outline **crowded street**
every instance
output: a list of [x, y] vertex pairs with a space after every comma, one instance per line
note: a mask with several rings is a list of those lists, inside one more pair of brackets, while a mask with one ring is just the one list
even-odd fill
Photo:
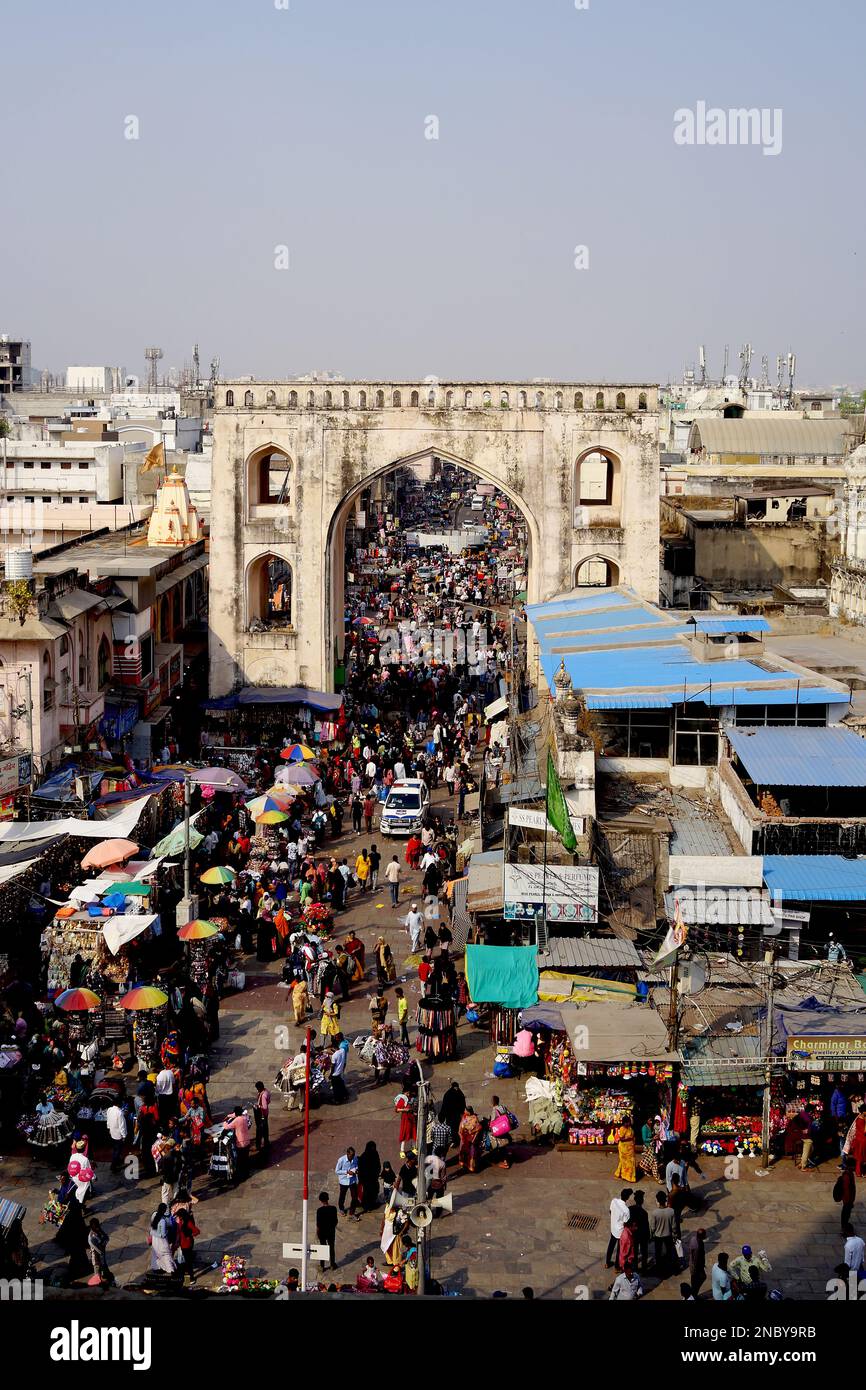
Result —
[[[446, 464], [424, 482], [406, 468], [393, 477], [347, 540], [345, 629], [339, 694], [304, 707], [235, 710], [210, 701], [196, 750], [179, 729], [150, 772], [169, 799], [168, 831], [150, 845], [106, 839], [78, 868], [69, 838], [28, 907], [44, 924], [40, 956], [4, 992], [4, 1097], [22, 1117], [4, 1129], [3, 1198], [20, 1208], [25, 1245], [8, 1257], [56, 1287], [274, 1294], [307, 1290], [394, 1294], [419, 1291], [419, 1244], [425, 1244], [424, 1292], [465, 1296], [609, 1299], [616, 1274], [607, 1237], [619, 1190], [610, 1156], [560, 1144], [529, 1115], [527, 1083], [468, 986], [464, 955], [470, 929], [451, 901], [477, 826], [485, 785], [499, 786], [509, 749], [492, 741], [484, 710], [497, 702], [521, 709], [524, 631], [520, 616], [526, 549], [519, 515], [501, 495], [477, 492], [457, 468]], [[702, 1153], [678, 1236], [689, 1289], [700, 1291], [704, 1243], [756, 1250], [787, 1298], [819, 1296], [839, 1259], [828, 1172], [779, 1168], [768, 1191], [753, 1169]], [[648, 1298], [681, 1298], [676, 1259], [649, 1258], [649, 1220], [636, 1263]], [[301, 1250], [305, 1099], [309, 1101], [309, 1262], [282, 1249]], [[665, 1171], [654, 1161], [631, 1173], [626, 1204], [642, 1179], [651, 1211]], [[96, 916], [118, 931], [111, 955], [84, 943]], [[521, 945], [520, 931], [508, 923], [473, 930], [472, 939]], [[187, 868], [198, 905], [196, 918], [182, 925], [181, 883]], [[422, 1201], [430, 1208], [426, 1227], [409, 1219]]]

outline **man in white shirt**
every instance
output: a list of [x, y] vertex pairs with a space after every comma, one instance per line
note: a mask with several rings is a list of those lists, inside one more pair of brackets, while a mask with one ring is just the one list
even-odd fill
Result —
[[623, 1229], [630, 1216], [630, 1209], [627, 1203], [633, 1194], [633, 1189], [622, 1189], [619, 1197], [613, 1198], [610, 1204], [610, 1239], [608, 1244], [605, 1264], [608, 1269], [614, 1265], [618, 1251], [619, 1241]]
[[126, 1116], [118, 1104], [114, 1103], [108, 1109], [105, 1116], [109, 1135], [112, 1141], [111, 1171], [117, 1173], [121, 1171], [122, 1165], [123, 1152], [128, 1132]]
[[165, 1128], [168, 1122], [175, 1113], [175, 1079], [174, 1074], [168, 1067], [164, 1067], [157, 1075], [155, 1087], [161, 1127]]
[[397, 781], [405, 780], [406, 776], [406, 770], [405, 765], [402, 760], [397, 760], [394, 764], [394, 779]]
[[405, 918], [405, 925], [410, 938], [412, 954], [416, 954], [420, 950], [421, 934], [424, 920], [423, 916], [418, 910], [417, 903], [413, 903], [410, 911]]
[[854, 1229], [849, 1223], [845, 1229], [844, 1263], [851, 1269], [858, 1272], [862, 1270], [864, 1265], [864, 1253], [866, 1249], [863, 1238], [855, 1234]]

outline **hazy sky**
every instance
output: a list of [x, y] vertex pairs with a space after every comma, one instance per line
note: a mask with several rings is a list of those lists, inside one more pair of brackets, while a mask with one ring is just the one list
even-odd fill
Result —
[[[286, 11], [270, 0], [42, 0], [3, 9], [3, 129], [0, 330], [31, 338], [34, 364], [58, 370], [70, 363], [116, 363], [142, 375], [145, 344], [162, 346], [166, 364], [180, 365], [197, 339], [204, 363], [219, 353], [223, 373], [282, 376], [318, 368], [371, 377], [455, 376], [665, 379], [695, 360], [697, 343], [707, 342], [710, 372], [719, 373], [724, 343], [752, 342], [756, 360], [793, 346], [801, 382], [864, 381], [864, 148], [866, 7], [861, 0], [657, 0], [533, 0], [290, 0]], [[751, 145], [676, 145], [674, 111], [707, 106], [782, 109], [782, 150], [774, 157]], [[575, 270], [575, 246], [588, 246], [589, 268]], [[289, 269], [275, 269], [275, 247], [288, 247]], [[438, 140], [424, 138], [427, 117], [439, 119]], [[139, 139], [125, 139], [129, 115], [139, 121]]]

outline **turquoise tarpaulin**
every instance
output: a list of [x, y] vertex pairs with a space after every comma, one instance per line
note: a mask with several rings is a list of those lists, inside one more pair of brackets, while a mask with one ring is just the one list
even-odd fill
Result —
[[537, 963], [537, 950], [535, 946], [517, 947], [466, 945], [466, 973], [470, 996], [474, 1003], [495, 1003], [508, 1008], [524, 1008], [537, 1003], [539, 974]]

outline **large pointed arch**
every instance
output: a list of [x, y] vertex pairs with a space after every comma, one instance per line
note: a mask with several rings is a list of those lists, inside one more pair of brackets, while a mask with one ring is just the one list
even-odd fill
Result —
[[337, 647], [341, 650], [345, 601], [345, 544], [347, 523], [357, 498], [377, 481], [400, 469], [435, 457], [450, 463], [482, 481], [490, 484], [513, 504], [522, 517], [526, 527], [528, 543], [527, 570], [527, 590], [530, 601], [541, 596], [534, 592], [537, 581], [535, 572], [540, 542], [540, 529], [538, 521], [521, 496], [492, 472], [459, 455], [442, 448], [428, 446], [410, 454], [402, 456], [368, 474], [347, 490], [332, 511], [327, 532], [325, 585], [327, 598], [322, 628], [323, 636], [323, 669], [332, 675]]

